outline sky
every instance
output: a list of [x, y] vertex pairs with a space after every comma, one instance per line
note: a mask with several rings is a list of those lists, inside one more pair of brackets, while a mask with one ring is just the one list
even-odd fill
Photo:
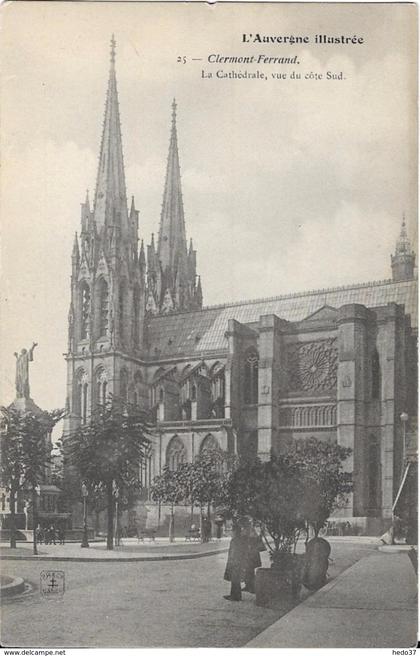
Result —
[[[2, 230], [1, 404], [14, 399], [15, 351], [39, 342], [30, 371], [31, 397], [45, 410], [65, 405], [67, 318], [70, 296], [70, 257], [74, 233], [80, 229], [80, 206], [88, 188], [93, 198], [109, 65], [109, 42], [113, 32], [117, 42], [116, 62], [128, 197], [134, 195], [140, 218], [140, 236], [149, 244], [151, 233], [158, 231], [170, 130], [171, 103], [174, 96], [178, 104], [178, 135], [187, 237], [193, 237], [206, 305], [387, 278], [391, 277], [390, 260], [404, 211], [411, 239], [416, 240], [416, 9], [414, 4], [361, 5], [275, 4], [58, 3], [22, 2], [3, 5], [1, 14], [2, 174], [0, 182]], [[231, 56], [259, 55], [297, 57], [299, 64], [268, 65], [210, 64], [206, 59], [212, 54]], [[309, 44], [243, 43], [243, 34], [280, 35], [309, 35]], [[314, 34], [362, 36], [363, 44], [314, 45]], [[260, 71], [267, 79], [216, 79], [216, 71]], [[343, 74], [344, 79], [325, 80], [327, 71]], [[324, 75], [322, 80], [304, 79], [310, 72]], [[287, 73], [286, 79], [273, 79], [272, 73]], [[292, 71], [301, 73], [301, 80], [289, 79]], [[203, 77], [202, 70], [213, 73], [213, 79]]]

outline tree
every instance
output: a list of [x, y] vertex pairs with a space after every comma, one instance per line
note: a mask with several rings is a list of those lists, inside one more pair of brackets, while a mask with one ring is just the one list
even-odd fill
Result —
[[105, 490], [107, 513], [107, 550], [113, 550], [114, 493], [117, 489], [120, 495], [127, 494], [131, 488], [139, 486], [139, 468], [149, 444], [152, 428], [146, 413], [135, 406], [124, 404], [115, 399], [111, 399], [104, 404], [98, 405], [88, 423], [80, 426], [65, 441], [65, 454], [69, 464], [74, 466], [78, 472], [81, 480], [85, 481], [91, 492], [101, 487]]
[[46, 468], [51, 463], [51, 448], [47, 437], [56, 423], [64, 417], [65, 411], [61, 409], [36, 413], [31, 411], [22, 412], [13, 407], [7, 408], [2, 407], [3, 425], [1, 436], [1, 480], [10, 493], [10, 509], [11, 531], [10, 544], [11, 548], [16, 548], [16, 497], [19, 490], [23, 490], [26, 495], [30, 494], [32, 503], [34, 539], [33, 543], [34, 553], [37, 554], [36, 533], [36, 501], [38, 486], [45, 480]]
[[207, 541], [210, 537], [203, 528], [203, 508], [206, 508], [207, 516], [207, 522], [210, 523], [210, 517], [211, 507], [217, 504], [222, 498], [224, 473], [230, 462], [229, 455], [219, 449], [209, 449], [203, 450], [190, 466], [189, 471], [190, 480], [189, 487], [189, 496], [192, 506], [198, 506], [200, 509], [200, 526], [201, 542]]
[[162, 473], [154, 478], [151, 488], [151, 496], [154, 501], [170, 505], [171, 511], [169, 527], [169, 541], [174, 543], [175, 535], [174, 508], [176, 504], [185, 499], [188, 495], [188, 474], [187, 465], [183, 465], [177, 470], [172, 470], [166, 465], [163, 469]]
[[306, 523], [307, 540], [309, 536], [309, 527], [311, 527], [316, 537], [334, 510], [344, 503], [347, 495], [352, 490], [351, 475], [343, 470], [343, 462], [351, 455], [351, 450], [340, 445], [318, 440], [312, 437], [306, 440], [296, 440], [288, 448], [287, 457], [300, 468], [303, 491], [300, 512]]

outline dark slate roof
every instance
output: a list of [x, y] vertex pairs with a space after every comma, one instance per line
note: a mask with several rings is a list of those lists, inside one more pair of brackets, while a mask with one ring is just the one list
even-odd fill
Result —
[[411, 324], [417, 327], [417, 278], [406, 281], [395, 282], [387, 280], [291, 294], [268, 298], [207, 307], [199, 311], [155, 317], [148, 320], [149, 356], [162, 358], [185, 354], [198, 356], [204, 351], [219, 351], [227, 348], [227, 339], [225, 335], [229, 319], [235, 319], [241, 323], [256, 323], [261, 315], [274, 314], [287, 321], [296, 322], [304, 319], [326, 305], [336, 308], [346, 304], [357, 303], [373, 308], [386, 305], [392, 302], [405, 305], [405, 312], [411, 316]]

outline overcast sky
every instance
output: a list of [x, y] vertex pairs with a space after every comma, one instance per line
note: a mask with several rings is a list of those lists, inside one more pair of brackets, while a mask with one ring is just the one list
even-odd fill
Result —
[[[190, 5], [181, 4], [19, 3], [2, 6], [2, 132], [3, 172], [1, 181], [3, 273], [2, 372], [1, 402], [8, 403], [14, 398], [15, 350], [39, 342], [31, 368], [31, 397], [45, 409], [64, 405], [66, 370], [63, 354], [66, 349], [71, 247], [74, 233], [80, 227], [80, 206], [88, 187], [93, 197], [109, 63], [109, 40], [113, 31], [117, 41], [117, 72], [128, 195], [133, 194], [140, 213], [140, 231], [146, 242], [158, 228], [169, 137], [172, 97], [177, 97], [179, 145], [187, 235], [194, 239], [202, 281], [205, 305], [390, 277], [390, 258], [405, 210], [411, 237], [416, 236], [415, 51], [415, 6], [406, 4], [370, 5]], [[312, 44], [294, 46], [242, 44], [242, 33], [277, 35], [360, 35], [364, 44], [319, 46]], [[206, 60], [211, 52], [227, 56], [297, 56], [301, 64], [277, 66], [209, 65]], [[202, 79], [201, 70], [257, 70], [267, 73], [268, 80]], [[272, 80], [272, 71], [310, 73], [343, 72], [346, 80]], [[185, 65], [176, 60], [187, 56]]]

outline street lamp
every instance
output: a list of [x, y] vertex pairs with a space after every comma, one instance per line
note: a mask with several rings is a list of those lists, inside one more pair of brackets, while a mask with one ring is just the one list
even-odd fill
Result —
[[83, 499], [83, 536], [81, 546], [81, 548], [88, 548], [89, 546], [88, 538], [87, 515], [87, 505], [88, 489], [85, 483], [82, 483], [81, 490], [82, 495]]
[[38, 513], [38, 499], [41, 493], [41, 489], [39, 484], [35, 485], [37, 486], [33, 485], [32, 492], [32, 511], [33, 533], [33, 551], [34, 555], [38, 555], [37, 546], [37, 535]]
[[119, 490], [115, 482], [115, 480], [113, 485], [114, 489], [113, 493], [115, 498], [115, 538], [114, 536], [115, 542], [115, 546], [119, 546], [119, 504]]
[[407, 413], [406, 412], [402, 412], [400, 416], [400, 419], [402, 423], [403, 429], [403, 437], [402, 458], [402, 469], [401, 480], [404, 474], [404, 473], [406, 454], [406, 428], [409, 417]]

